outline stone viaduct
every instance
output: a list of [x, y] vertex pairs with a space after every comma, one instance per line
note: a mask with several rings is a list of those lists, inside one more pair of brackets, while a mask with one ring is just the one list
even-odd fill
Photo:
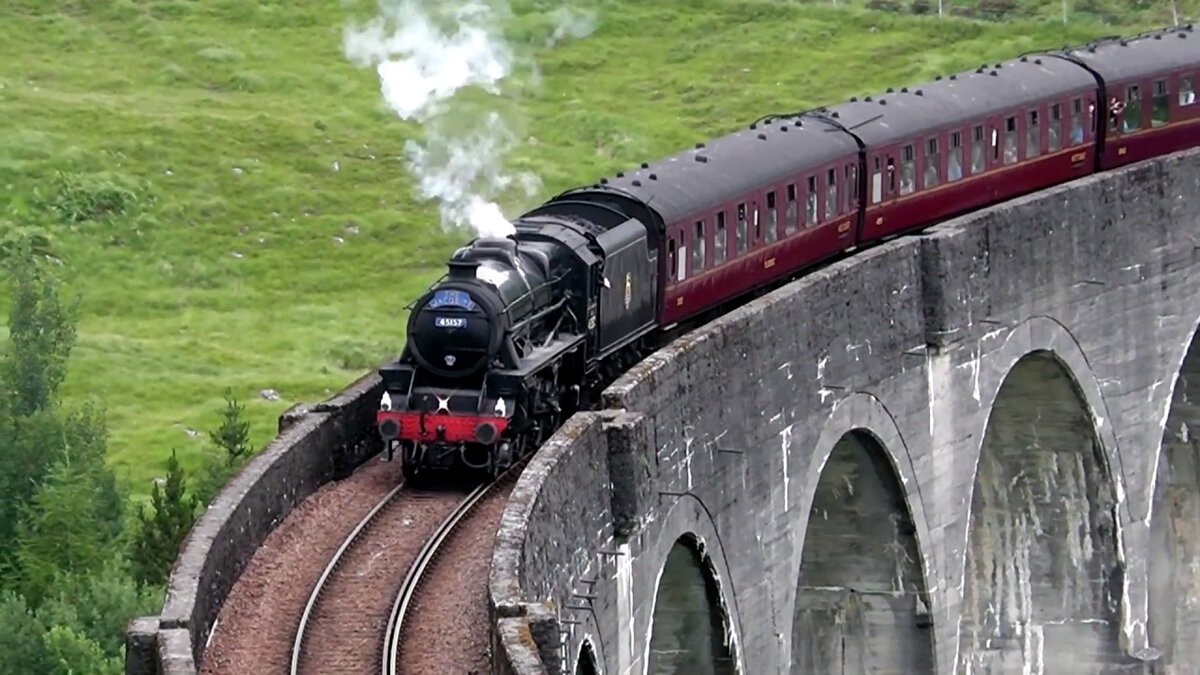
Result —
[[914, 673], [1193, 673], [1200, 662], [1200, 409], [1200, 346], [1192, 347], [1200, 316], [1200, 153], [1189, 152], [1040, 193], [881, 245], [818, 271], [691, 333], [639, 365], [607, 390], [603, 410], [574, 417], [527, 467], [502, 520], [490, 581], [500, 672], [817, 674]]
[[[517, 484], [499, 528], [489, 581], [495, 675], [546, 673], [633, 675], [745, 673], [749, 675], [1187, 673], [1200, 661], [1200, 408], [1200, 346], [1192, 347], [1200, 316], [1200, 150], [1075, 182], [885, 243], [806, 276], [682, 338], [642, 363], [606, 391], [602, 410], [574, 416], [536, 455]], [[370, 454], [369, 417], [379, 397], [379, 379], [370, 374], [330, 401], [284, 416], [279, 437], [227, 486], [193, 529], [173, 570], [162, 615], [134, 620], [127, 632], [127, 673], [194, 673], [221, 604], [255, 549], [292, 507], [319, 486]]]

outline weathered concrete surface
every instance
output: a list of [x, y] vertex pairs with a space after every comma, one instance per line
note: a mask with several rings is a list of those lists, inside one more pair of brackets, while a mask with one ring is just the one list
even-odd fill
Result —
[[135, 619], [126, 631], [126, 675], [154, 673], [185, 675], [194, 674], [223, 601], [259, 545], [290, 510], [325, 483], [355, 467], [375, 451], [372, 421], [383, 388], [377, 374], [365, 376], [327, 401], [314, 406], [290, 410], [280, 417], [280, 434], [224, 487], [191, 529], [172, 568], [165, 602], [160, 616]]
[[[526, 645], [512, 638], [533, 604], [553, 608], [564, 632], [563, 654], [574, 660], [587, 640], [604, 673], [644, 674], [657, 619], [655, 603], [667, 556], [682, 536], [701, 542], [731, 651], [741, 673], [914, 672], [959, 673], [1059, 673], [1067, 661], [1079, 672], [1190, 672], [1196, 651], [1200, 503], [1193, 429], [1200, 429], [1200, 363], [1183, 362], [1200, 316], [1200, 153], [1190, 152], [1076, 182], [944, 224], [925, 234], [892, 241], [807, 276], [681, 339], [636, 367], [605, 393], [605, 411], [575, 418], [525, 472], [503, 519], [493, 561], [492, 600], [507, 632], [497, 636], [497, 672], [554, 672], [515, 658]], [[837, 485], [875, 491], [850, 503], [832, 496]], [[830, 458], [846, 439], [858, 439], [861, 452]], [[841, 521], [852, 533], [822, 528], [826, 518]], [[896, 572], [888, 584], [882, 570], [890, 561]]]

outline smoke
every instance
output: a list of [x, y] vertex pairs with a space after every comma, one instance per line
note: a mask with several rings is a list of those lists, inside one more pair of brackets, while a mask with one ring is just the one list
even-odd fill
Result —
[[[520, 143], [503, 111], [503, 83], [521, 66], [536, 77], [536, 68], [528, 54], [522, 53], [506, 40], [502, 29], [511, 12], [505, 0], [472, 0], [452, 8], [436, 0], [384, 0], [378, 16], [362, 27], [347, 26], [343, 46], [346, 58], [359, 67], [376, 67], [384, 101], [400, 119], [420, 123], [424, 138], [405, 143], [407, 166], [415, 179], [417, 194], [423, 199], [437, 201], [443, 228], [468, 227], [480, 236], [504, 236], [514, 231], [496, 200], [509, 190], [517, 189], [530, 198], [542, 187], [536, 174], [506, 171], [503, 158]], [[551, 24], [543, 46], [551, 47], [566, 39], [587, 37], [595, 28], [595, 16], [560, 6], [548, 14]], [[484, 96], [458, 96], [467, 89]]]

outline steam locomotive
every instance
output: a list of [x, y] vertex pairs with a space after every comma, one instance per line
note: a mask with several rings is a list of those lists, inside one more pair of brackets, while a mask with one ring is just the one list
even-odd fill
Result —
[[494, 475], [536, 448], [568, 416], [591, 405], [607, 382], [673, 335], [834, 257], [969, 211], [1093, 173], [1200, 145], [1200, 40], [1189, 25], [1036, 53], [829, 107], [764, 117], [740, 130], [661, 161], [559, 195], [517, 219], [511, 237], [478, 239], [452, 254], [447, 271], [410, 309], [407, 345], [398, 359], [379, 370], [386, 387], [376, 421], [390, 459], [400, 449], [406, 478], [416, 480], [432, 472], [474, 470]]

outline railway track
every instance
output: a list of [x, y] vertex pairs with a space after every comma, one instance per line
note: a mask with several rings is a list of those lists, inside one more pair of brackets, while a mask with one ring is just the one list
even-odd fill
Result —
[[[330, 558], [308, 596], [292, 640], [289, 673], [295, 675], [311, 672], [382, 672], [389, 675], [402, 672], [398, 667], [403, 643], [411, 623], [405, 619], [414, 612], [415, 601], [459, 528], [470, 521], [479, 505], [504, 498], [522, 468], [523, 462], [493, 482], [478, 486], [464, 496], [462, 491], [416, 491], [402, 482], [388, 492], [361, 518]], [[396, 572], [408, 570], [396, 594], [391, 596]], [[397, 549], [413, 549], [422, 541], [419, 551], [405, 553]]]
[[514, 483], [525, 463], [520, 462], [494, 481], [480, 486], [471, 491], [440, 525], [436, 531], [425, 543], [402, 583], [392, 607], [384, 638], [381, 660], [381, 675], [398, 675], [401, 671], [401, 656], [408, 626], [412, 624], [407, 620], [416, 603], [416, 599], [446, 548], [447, 543], [484, 503], [506, 499], [509, 487]]
[[381, 499], [366, 515], [348, 535], [334, 554], [317, 581], [309, 597], [304, 609], [294, 638], [289, 671], [290, 675], [299, 675], [301, 666], [301, 661], [306, 643], [308, 625], [319, 600], [326, 589], [328, 580], [345, 558], [347, 551], [358, 541], [360, 536], [374, 521], [380, 512], [387, 507], [405, 486], [402, 481]]

